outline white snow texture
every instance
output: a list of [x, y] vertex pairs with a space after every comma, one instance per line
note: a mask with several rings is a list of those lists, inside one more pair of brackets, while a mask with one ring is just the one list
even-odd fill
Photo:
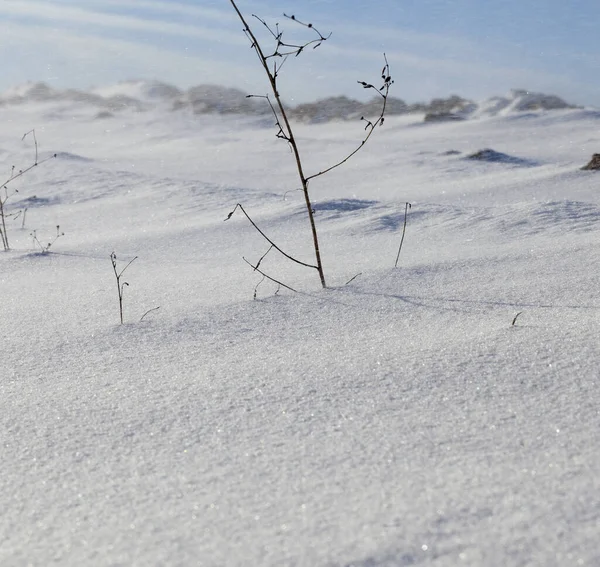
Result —
[[[290, 254], [313, 263], [310, 230], [290, 151], [265, 116], [199, 114], [158, 107], [102, 114], [89, 99], [24, 98], [24, 88], [12, 93], [22, 103], [1, 105], [0, 162], [6, 177], [34, 162], [34, 127], [40, 159], [57, 154], [8, 186], [7, 212], [28, 211], [6, 221], [11, 250], [0, 254], [0, 332], [3, 356], [0, 372], [1, 477], [0, 484], [0, 566], [411, 566], [600, 566], [599, 340], [600, 173], [579, 170], [600, 147], [600, 113], [590, 109], [533, 110], [500, 100], [480, 111], [477, 120], [425, 124], [421, 115], [390, 117], [358, 155], [344, 166], [310, 182], [329, 289], [321, 289], [316, 271], [292, 264], [272, 249], [260, 269], [296, 289], [297, 294], [261, 278], [241, 258], [256, 262], [270, 247], [239, 212], [223, 222], [239, 201], [267, 235]], [[296, 127], [307, 174], [322, 170], [355, 148], [364, 133], [359, 120]], [[121, 268], [137, 256], [124, 274], [124, 325], [120, 325], [116, 284], [109, 257], [114, 250]], [[88, 96], [138, 97], [141, 90], [133, 83], [127, 93], [108, 87]], [[403, 228], [405, 203], [411, 202], [399, 267], [393, 268]], [[64, 233], [45, 254], [30, 235], [34, 231], [42, 246], [55, 237], [57, 224]], [[466, 159], [486, 147], [507, 159]], [[142, 90], [149, 101], [169, 89]]]

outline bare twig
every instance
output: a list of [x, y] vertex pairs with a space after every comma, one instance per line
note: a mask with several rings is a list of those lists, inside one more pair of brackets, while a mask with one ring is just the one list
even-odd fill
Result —
[[261, 235], [266, 240], [271, 244], [272, 248], [274, 248], [284, 256], [290, 260], [300, 265], [311, 268], [318, 269], [318, 266], [306, 263], [299, 260], [291, 256], [285, 252], [272, 241], [256, 224], [248, 214], [240, 203], [237, 203], [233, 211], [231, 211], [225, 220], [229, 220], [238, 208], [240, 209], [252, 225]]
[[140, 319], [140, 322], [142, 322], [145, 317], [150, 313], [158, 310], [159, 308], [160, 310], [160, 306], [157, 306], [157, 307], [150, 309], [143, 314]]
[[[257, 294], [259, 286], [263, 283], [266, 278], [267, 277], [263, 275], [261, 279], [257, 284], [255, 287], [253, 296], [253, 300], [256, 300], [257, 298]], [[256, 268], [255, 269], [256, 271]]]
[[515, 315], [515, 316], [512, 321], [511, 326], [515, 326], [518, 318], [522, 313], [522, 310]]
[[49, 253], [51, 246], [61, 237], [65, 235], [65, 233], [60, 231], [60, 225], [56, 225], [56, 234], [52, 240], [45, 245], [41, 243], [37, 236], [37, 230], [33, 230], [31, 234], [35, 246], [36, 243], [40, 248], [42, 254], [46, 254]]
[[[44, 163], [58, 156], [54, 154], [39, 162], [38, 149], [38, 144], [35, 130], [31, 130], [23, 134], [22, 141], [29, 135], [33, 137], [35, 148], [35, 156], [34, 163], [25, 169], [16, 171], [15, 165], [12, 166], [10, 175], [0, 186], [4, 190], [0, 197], [0, 237], [4, 250], [9, 250], [10, 248], [6, 224], [6, 218], [10, 216], [6, 213], [6, 209], [5, 205], [11, 196], [19, 191], [15, 190], [10, 194], [8, 190], [8, 185], [17, 179], [21, 177], [39, 165]], [[22, 227], [24, 226], [24, 218], [23, 220]]]
[[[316, 261], [316, 266], [306, 265], [317, 269], [322, 286], [326, 288], [326, 282], [321, 257], [318, 237], [311, 200], [308, 189], [308, 183], [304, 173], [299, 149], [277, 87], [277, 75], [271, 72], [268, 59], [274, 56], [285, 57], [291, 54], [299, 55], [311, 42], [299, 47], [294, 47], [295, 51], [278, 53], [280, 46], [291, 47], [284, 44], [279, 31], [274, 32], [267, 26], [269, 30], [276, 40], [275, 52], [270, 57], [265, 54], [255, 35], [234, 0], [229, 1], [244, 26], [244, 32], [251, 42], [251, 46], [254, 50], [268, 78], [281, 117], [280, 126], [281, 133], [284, 138], [291, 146], [294, 156], [305, 199], [306, 208], [311, 230]], [[321, 42], [327, 39], [321, 33], [316, 32]]]
[[269, 253], [273, 248], [273, 246], [271, 246], [267, 251], [259, 260], [256, 265], [256, 268], [258, 268], [264, 259]]
[[35, 161], [34, 165], [37, 165], [38, 161], [38, 145], [36, 136], [35, 129], [32, 129], [24, 134], [22, 137], [22, 142], [26, 137], [31, 134], [33, 138], [35, 147]]
[[129, 286], [128, 282], [121, 283], [121, 278], [126, 269], [139, 257], [135, 256], [121, 271], [118, 271], [117, 266], [117, 257], [114, 251], [110, 256], [111, 261], [116, 280], [118, 291], [119, 304], [120, 318], [120, 324], [123, 325], [123, 298], [124, 290], [125, 286]]
[[407, 221], [407, 216], [408, 210], [412, 207], [411, 203], [407, 202], [405, 204], [405, 208], [403, 228], [402, 235], [397, 255], [395, 263], [395, 267], [397, 267], [400, 255], [404, 240], [405, 236]]
[[245, 257], [241, 257], [246, 263], [252, 267], [254, 271], [256, 271], [263, 276], [273, 282], [289, 290], [297, 293], [297, 290], [268, 275], [262, 271], [256, 266], [249, 262]]
[[363, 274], [362, 273], [362, 272], [355, 275], [343, 285], [348, 285], [358, 277]]
[[307, 177], [306, 181], [316, 178], [329, 172], [339, 167], [345, 163], [363, 148], [372, 135], [376, 127], [383, 125], [384, 121], [389, 90], [394, 81], [391, 78], [388, 60], [386, 54], [384, 53], [385, 64], [382, 70], [382, 75], [383, 84], [379, 89], [372, 84], [361, 81], [356, 81], [366, 89], [373, 89], [377, 94], [381, 96], [383, 100], [381, 110], [378, 118], [373, 123], [361, 116], [361, 120], [366, 122], [365, 130], [367, 134], [357, 147], [341, 160], [333, 165], [327, 168]]
[[[300, 151], [279, 93], [277, 80], [282, 67], [290, 56], [297, 57], [309, 47], [317, 48], [332, 35], [323, 35], [312, 23], [300, 20], [294, 15], [283, 14], [288, 19], [307, 29], [316, 36], [304, 43], [293, 43], [285, 41], [278, 24], [271, 26], [264, 20], [254, 14], [252, 16], [268, 31], [275, 43], [273, 51], [269, 53], [264, 50], [235, 1], [229, 1], [244, 26], [243, 30], [256, 54], [267, 77], [276, 103], [272, 104], [269, 97], [265, 96], [275, 118], [278, 130], [276, 136], [288, 143], [294, 156], [297, 170], [305, 200], [305, 205], [311, 229], [315, 258], [315, 265], [303, 263], [296, 260], [284, 253], [286, 257], [300, 264], [317, 270], [323, 288], [327, 287], [322, 261], [314, 213], [309, 192], [309, 181], [331, 171], [345, 163], [363, 147], [370, 138], [375, 128], [383, 124], [389, 90], [393, 82], [390, 75], [387, 57], [384, 53], [385, 64], [381, 73], [383, 82], [380, 88], [363, 81], [358, 82], [366, 89], [374, 89], [382, 98], [382, 107], [379, 117], [373, 122], [362, 118], [366, 123], [365, 129], [367, 133], [357, 148], [337, 163], [308, 177], [304, 172]], [[279, 248], [259, 230], [249, 218], [252, 223], [274, 248], [281, 252]], [[273, 66], [269, 63], [273, 58]]]

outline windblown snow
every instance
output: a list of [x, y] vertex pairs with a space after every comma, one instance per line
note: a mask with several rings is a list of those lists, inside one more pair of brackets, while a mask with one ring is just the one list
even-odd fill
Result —
[[[298, 292], [265, 280], [242, 260], [256, 263], [270, 247], [239, 211], [223, 222], [238, 202], [283, 251], [312, 264], [311, 233], [288, 146], [277, 137], [268, 113], [194, 113], [199, 97], [163, 84], [137, 83], [82, 93], [26, 88], [3, 94], [0, 164], [6, 175], [57, 154], [8, 186], [6, 233], [12, 250], [0, 254], [2, 365], [0, 384], [2, 471], [0, 481], [0, 565], [407, 566], [599, 565], [600, 510], [599, 267], [600, 214], [599, 173], [579, 170], [600, 147], [600, 113], [592, 109], [538, 107], [518, 93], [472, 108], [471, 120], [425, 123], [422, 113], [392, 115], [351, 162], [310, 182], [328, 287], [322, 290], [315, 270], [292, 264], [271, 249], [260, 268]], [[325, 169], [356, 148], [365, 132], [359, 119], [296, 126], [307, 175]], [[124, 273], [124, 325], [120, 325], [117, 287], [109, 256], [113, 250]], [[405, 223], [406, 231], [397, 269], [394, 264]]]

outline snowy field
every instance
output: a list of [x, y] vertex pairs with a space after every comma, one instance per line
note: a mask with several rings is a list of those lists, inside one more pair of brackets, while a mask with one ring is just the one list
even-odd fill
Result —
[[[239, 213], [223, 222], [238, 201], [283, 249], [312, 263], [309, 225], [288, 147], [276, 138], [271, 119], [192, 114], [157, 109], [103, 116], [86, 105], [56, 101], [1, 106], [0, 165], [4, 173], [30, 165], [36, 155], [30, 130], [35, 128], [41, 158], [59, 154], [9, 186], [20, 191], [6, 202], [12, 212], [27, 207], [27, 215], [8, 222], [11, 251], [0, 253], [0, 332], [3, 356], [0, 384], [2, 472], [0, 484], [0, 566], [411, 566], [600, 566], [600, 341], [600, 173], [579, 170], [600, 148], [600, 113], [591, 109], [507, 113], [462, 122], [425, 124], [420, 116], [390, 117], [361, 153], [344, 167], [314, 181], [311, 186], [329, 289], [321, 289], [316, 271], [298, 268], [271, 251], [260, 266], [298, 291], [293, 293], [261, 279], [241, 258], [256, 262], [269, 247]], [[363, 133], [360, 122], [297, 126], [308, 174], [333, 163], [354, 147]], [[125, 274], [125, 325], [119, 325], [117, 290], [109, 256], [114, 251], [121, 267], [137, 255]], [[493, 162], [465, 159], [469, 154], [488, 147], [515, 159]], [[65, 234], [43, 255], [30, 236], [33, 230], [43, 244], [54, 237], [57, 224]], [[394, 268], [407, 202], [412, 203], [398, 268]]]

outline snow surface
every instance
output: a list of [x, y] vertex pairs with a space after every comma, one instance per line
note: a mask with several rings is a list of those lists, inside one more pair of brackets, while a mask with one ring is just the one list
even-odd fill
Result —
[[[96, 121], [94, 106], [30, 102], [1, 109], [0, 168], [25, 168], [34, 158], [33, 138], [21, 135], [35, 127], [41, 157], [59, 154], [13, 184], [12, 210], [28, 207], [26, 216], [9, 222], [12, 251], [0, 254], [2, 364], [0, 384], [2, 471], [0, 481], [0, 565], [405, 566], [599, 565], [600, 491], [599, 294], [600, 176], [579, 170], [600, 147], [600, 114], [589, 109], [535, 112], [454, 123], [424, 124], [418, 116], [391, 117], [352, 162], [311, 183], [329, 289], [321, 290], [315, 271], [292, 266], [272, 251], [260, 266], [300, 292], [282, 290], [262, 280], [241, 259], [258, 260], [269, 247], [239, 213], [223, 222], [238, 201], [281, 247], [311, 263], [309, 229], [289, 150], [267, 119], [165, 112], [125, 112]], [[309, 174], [330, 165], [355, 146], [363, 132], [359, 122], [298, 126], [297, 133]], [[125, 325], [118, 325], [117, 291], [109, 256], [114, 250], [122, 267], [137, 256], [126, 272]], [[57, 224], [65, 233], [45, 255], [36, 250], [30, 234], [34, 228], [43, 243], [54, 236]], [[494, 162], [464, 159], [485, 147], [519, 160]], [[405, 202], [412, 203], [398, 269], [393, 268], [403, 226]]]

